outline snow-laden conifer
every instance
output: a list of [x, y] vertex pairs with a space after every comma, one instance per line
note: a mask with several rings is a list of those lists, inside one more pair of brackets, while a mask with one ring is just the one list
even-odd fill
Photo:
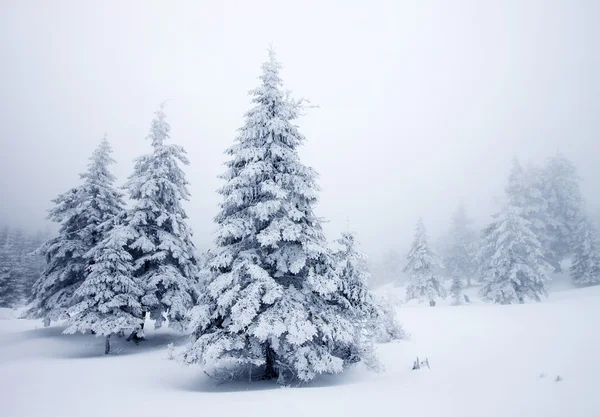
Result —
[[570, 273], [574, 283], [578, 285], [593, 285], [600, 284], [600, 239], [596, 225], [590, 217], [583, 215], [575, 231], [574, 245], [573, 246], [574, 254], [571, 262]]
[[542, 175], [542, 171], [533, 165], [529, 165], [527, 169], [524, 169], [516, 156], [512, 161], [512, 167], [508, 179], [508, 183], [505, 190], [507, 199], [507, 204], [514, 207], [519, 207], [522, 217], [529, 222], [529, 228], [536, 236], [542, 246], [542, 249], [546, 259], [556, 270], [560, 270], [560, 260], [554, 250], [552, 234], [549, 233], [552, 222], [549, 212], [548, 204], [543, 192], [544, 180]]
[[133, 174], [129, 178], [126, 188], [133, 203], [126, 220], [127, 234], [128, 238], [127, 247], [131, 254], [134, 268], [134, 276], [144, 291], [141, 301], [143, 315], [148, 312], [156, 327], [161, 327], [165, 319], [169, 319], [169, 326], [181, 332], [187, 324], [186, 314], [194, 306], [197, 296], [195, 292], [197, 265], [191, 230], [186, 222], [188, 217], [181, 203], [189, 199], [188, 182], [180, 165], [189, 165], [185, 150], [179, 145], [166, 143], [170, 138], [170, 127], [166, 120], [163, 104], [155, 114], [148, 137], [152, 147], [152, 153], [139, 157], [136, 161]]
[[120, 225], [121, 218], [125, 216], [121, 215], [103, 223], [101, 231], [105, 237], [84, 256], [91, 261], [88, 273], [84, 281], [75, 292], [75, 298], [80, 301], [70, 308], [68, 312], [70, 317], [68, 326], [63, 333], [71, 334], [77, 332], [85, 333], [90, 331], [99, 336], [107, 336], [105, 353], [109, 353], [110, 349], [109, 337], [113, 334], [130, 332], [139, 328], [142, 323], [141, 305], [140, 300], [143, 293], [138, 281], [133, 278], [133, 272], [132, 257], [124, 246], [131, 238], [129, 229]]
[[91, 156], [87, 171], [81, 175], [83, 184], [60, 195], [54, 201], [56, 205], [50, 212], [49, 219], [61, 224], [58, 236], [49, 240], [41, 249], [45, 254], [47, 266], [40, 278], [36, 283], [33, 290], [34, 300], [28, 316], [35, 318], [43, 318], [47, 326], [51, 320], [66, 319], [66, 311], [77, 301], [74, 295], [89, 271], [90, 260], [84, 255], [102, 239], [100, 225], [121, 212], [123, 208], [122, 194], [113, 187], [115, 179], [108, 167], [115, 162], [111, 156], [112, 150], [106, 136]]
[[550, 266], [545, 259], [540, 242], [530, 228], [530, 222], [524, 218], [519, 207], [507, 205], [505, 209], [494, 216], [494, 220], [484, 231], [482, 246], [478, 255], [480, 262], [480, 273], [483, 285], [479, 291], [484, 300], [501, 304], [522, 303], [527, 299], [541, 301], [542, 296], [547, 296], [546, 282], [548, 281], [548, 270]]
[[386, 302], [371, 292], [368, 287], [370, 276], [365, 255], [358, 251], [356, 238], [353, 232], [343, 232], [340, 238], [336, 240], [333, 255], [336, 262], [336, 271], [342, 281], [342, 290], [349, 300], [354, 300], [354, 308], [357, 314], [356, 318], [358, 322], [364, 323], [362, 333], [368, 338], [380, 343], [403, 338], [405, 334], [395, 315], [393, 308]]
[[349, 291], [337, 274], [322, 231], [321, 220], [314, 215], [313, 208], [317, 200], [318, 188], [315, 182], [316, 173], [301, 163], [297, 149], [305, 140], [294, 123], [302, 109], [302, 102], [293, 100], [282, 89], [280, 66], [271, 50], [270, 59], [262, 65], [261, 85], [251, 92], [254, 107], [247, 113], [234, 145], [228, 149], [227, 171], [222, 176], [226, 183], [219, 191], [223, 198], [220, 211], [216, 218], [218, 228], [215, 251], [210, 261], [211, 277], [199, 307], [194, 312], [196, 327], [193, 342], [183, 356], [187, 363], [204, 363], [215, 369], [243, 369], [246, 377], [255, 370], [261, 370], [261, 378], [308, 381], [319, 374], [341, 372], [345, 364], [367, 357], [369, 348], [357, 343], [356, 307], [363, 296], [363, 290]]
[[431, 306], [434, 306], [437, 298], [446, 298], [446, 291], [443, 286], [441, 277], [437, 274], [437, 270], [443, 265], [434, 250], [429, 246], [425, 227], [421, 218], [419, 219], [411, 249], [407, 256], [408, 262], [403, 271], [408, 274], [409, 280], [406, 289], [406, 296], [407, 300], [414, 299], [429, 301]]

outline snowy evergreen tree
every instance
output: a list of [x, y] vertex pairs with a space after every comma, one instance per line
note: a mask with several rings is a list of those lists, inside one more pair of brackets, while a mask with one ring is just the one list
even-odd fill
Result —
[[336, 271], [342, 280], [342, 290], [348, 299], [353, 300], [358, 314], [357, 318], [364, 323], [363, 330], [367, 337], [381, 343], [403, 338], [404, 334], [401, 325], [397, 322], [393, 308], [369, 291], [367, 285], [370, 275], [366, 262], [366, 257], [358, 251], [356, 239], [353, 233], [344, 231], [340, 239], [336, 240], [336, 248], [333, 254], [336, 264]]
[[475, 277], [475, 273], [476, 265], [474, 259], [477, 249], [477, 234], [471, 227], [472, 221], [467, 215], [465, 207], [460, 205], [452, 217], [452, 224], [448, 236], [448, 244], [444, 253], [444, 264], [453, 282], [452, 295], [457, 296], [461, 292], [464, 287], [463, 282], [468, 286], [472, 286], [472, 281]]
[[128, 234], [130, 229], [120, 225], [123, 214], [103, 223], [99, 230], [105, 238], [84, 255], [90, 261], [89, 274], [75, 292], [75, 298], [81, 300], [69, 309], [69, 323], [64, 333], [70, 334], [78, 332], [85, 333], [89, 330], [98, 336], [106, 336], [106, 345], [105, 354], [110, 352], [110, 336], [114, 334], [130, 332], [139, 328], [143, 322], [140, 299], [144, 292], [136, 279], [133, 278], [133, 269], [132, 258], [125, 246], [132, 237]]
[[555, 259], [554, 265], [556, 270], [560, 270], [559, 262], [573, 252], [573, 248], [576, 228], [581, 220], [582, 212], [582, 199], [579, 186], [579, 179], [575, 165], [560, 153], [548, 160], [541, 174], [541, 190], [547, 206], [547, 224], [548, 248]]
[[542, 246], [536, 236], [530, 228], [530, 222], [523, 217], [521, 208], [509, 205], [502, 211], [494, 216], [494, 220], [484, 231], [484, 236], [482, 246], [478, 255], [480, 262], [480, 274], [482, 278], [483, 285], [480, 292], [484, 300], [500, 304], [523, 303], [526, 298], [536, 301], [541, 301], [541, 296], [547, 296], [546, 282], [548, 278], [547, 273], [550, 266], [546, 261], [542, 250]]
[[58, 236], [49, 240], [41, 249], [45, 254], [47, 266], [40, 278], [36, 283], [33, 290], [34, 299], [33, 304], [27, 315], [33, 318], [43, 318], [45, 325], [49, 325], [50, 321], [67, 318], [66, 311], [77, 301], [74, 294], [87, 275], [91, 260], [84, 255], [102, 239], [101, 225], [121, 212], [123, 207], [122, 195], [112, 187], [115, 179], [108, 169], [114, 162], [111, 156], [112, 150], [106, 136], [91, 156], [87, 171], [81, 175], [83, 184], [57, 197], [54, 201], [56, 205], [50, 212], [49, 219], [61, 224]]
[[238, 373], [242, 368], [246, 374], [260, 369], [262, 379], [278, 378], [281, 382], [293, 377], [308, 382], [318, 374], [341, 372], [345, 364], [363, 359], [370, 354], [369, 346], [361, 345], [360, 325], [354, 323], [360, 313], [363, 288], [349, 288], [335, 272], [335, 265], [322, 232], [321, 221], [313, 213], [318, 191], [315, 181], [316, 173], [301, 163], [297, 149], [305, 140], [294, 123], [302, 109], [302, 102], [293, 100], [281, 90], [280, 66], [271, 50], [269, 59], [262, 67], [261, 86], [251, 92], [254, 106], [247, 114], [235, 143], [227, 152], [231, 158], [227, 164], [228, 169], [222, 177], [226, 183], [220, 190], [223, 200], [218, 217], [217, 248], [211, 261], [212, 275], [200, 306], [194, 310], [196, 326], [194, 341], [183, 356], [187, 363], [205, 363], [216, 369], [235, 367]]
[[435, 252], [429, 247], [425, 227], [421, 218], [418, 220], [415, 237], [410, 251], [407, 257], [408, 262], [403, 271], [409, 275], [409, 281], [406, 290], [406, 296], [407, 300], [414, 299], [425, 300], [429, 301], [431, 306], [434, 306], [436, 298], [445, 298], [446, 292], [442, 284], [441, 279], [437, 274], [437, 270], [442, 264]]
[[163, 104], [155, 114], [148, 137], [152, 146], [152, 152], [137, 159], [134, 170], [126, 185], [133, 204], [126, 221], [129, 239], [127, 247], [133, 258], [134, 277], [140, 284], [144, 292], [141, 302], [142, 306], [142, 315], [149, 313], [157, 328], [162, 326], [165, 319], [169, 319], [169, 326], [179, 331], [183, 331], [187, 324], [186, 314], [196, 303], [197, 263], [191, 230], [186, 223], [187, 215], [181, 203], [189, 199], [188, 183], [180, 164], [189, 165], [185, 150], [181, 146], [166, 143], [170, 138], [170, 127], [166, 120]]
[[598, 235], [598, 229], [592, 220], [587, 216], [583, 215], [575, 231], [574, 248], [574, 254], [570, 269], [570, 274], [575, 284], [580, 285], [591, 285], [600, 284], [600, 239]]
[[529, 228], [536, 236], [542, 246], [542, 249], [546, 259], [556, 270], [560, 270], [560, 261], [555, 253], [553, 248], [551, 235], [549, 233], [549, 226], [551, 222], [548, 210], [548, 204], [544, 196], [542, 172], [531, 164], [525, 171], [517, 158], [513, 158], [511, 171], [509, 175], [507, 186], [505, 190], [508, 204], [514, 207], [519, 207], [522, 217], [529, 222]]

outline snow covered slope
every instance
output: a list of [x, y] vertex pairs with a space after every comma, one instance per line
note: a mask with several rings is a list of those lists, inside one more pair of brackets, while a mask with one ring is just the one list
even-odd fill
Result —
[[[148, 340], [138, 346], [116, 339], [114, 344], [115, 354], [103, 356], [103, 339], [85, 335], [64, 336], [60, 326], [42, 328], [39, 322], [13, 319], [14, 315], [6, 310], [0, 311], [0, 413], [3, 417], [34, 416], [180, 416], [337, 416], [433, 416], [488, 417], [543, 416], [600, 417], [600, 287], [554, 292], [549, 300], [540, 304], [501, 306], [478, 304], [456, 307], [441, 305], [434, 308], [410, 304], [396, 309], [412, 340], [378, 346], [378, 352], [386, 370], [378, 375], [359, 366], [342, 375], [318, 379], [314, 384], [298, 388], [279, 388], [273, 383], [240, 382], [220, 385], [202, 373], [200, 367], [183, 367], [169, 359], [168, 343], [184, 346], [188, 339], [166, 330], [147, 333]], [[431, 369], [411, 370], [416, 355], [429, 358]]]

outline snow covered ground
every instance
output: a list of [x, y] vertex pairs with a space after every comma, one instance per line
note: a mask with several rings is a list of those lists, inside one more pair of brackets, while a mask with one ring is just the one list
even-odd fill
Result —
[[[40, 322], [16, 319], [16, 313], [0, 309], [0, 415], [4, 417], [138, 416], [254, 416], [462, 416], [492, 417], [539, 416], [600, 417], [600, 287], [554, 292], [546, 302], [539, 304], [500, 306], [477, 303], [456, 307], [441, 304], [434, 308], [413, 303], [397, 308], [397, 314], [411, 336], [411, 340], [379, 346], [378, 351], [386, 370], [378, 375], [359, 366], [341, 375], [321, 378], [311, 385], [297, 388], [281, 388], [272, 383], [250, 383], [218, 384], [203, 374], [199, 367], [184, 367], [169, 358], [167, 343], [182, 347], [188, 339], [165, 330], [147, 332], [148, 340], [138, 346], [117, 339], [113, 346], [116, 353], [103, 356], [103, 339], [87, 335], [61, 335], [62, 326], [43, 328]], [[416, 355], [429, 358], [432, 370], [411, 371]]]

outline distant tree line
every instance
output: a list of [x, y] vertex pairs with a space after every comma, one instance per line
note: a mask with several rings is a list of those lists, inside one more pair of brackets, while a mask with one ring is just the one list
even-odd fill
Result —
[[0, 225], [0, 307], [15, 307], [27, 302], [31, 299], [33, 287], [44, 268], [45, 262], [43, 253], [40, 249], [49, 236], [49, 232], [38, 231], [32, 234], [17, 228], [12, 228], [7, 225]]
[[526, 300], [540, 301], [548, 295], [547, 288], [550, 271], [561, 272], [564, 260], [570, 260], [569, 274], [575, 286], [600, 285], [600, 243], [597, 225], [587, 210], [580, 189], [576, 166], [562, 154], [557, 154], [540, 167], [530, 165], [526, 169], [514, 158], [505, 191], [505, 202], [501, 210], [492, 216], [492, 222], [479, 233], [474, 228], [463, 205], [459, 207], [452, 217], [452, 225], [441, 243], [441, 258], [429, 247], [423, 223], [419, 221], [415, 238], [404, 272], [408, 274], [407, 298], [427, 299], [433, 306], [435, 298], [445, 298], [446, 291], [440, 280], [439, 272], [443, 269], [451, 281], [450, 292], [456, 305], [464, 301], [463, 289], [477, 282], [481, 285], [479, 293], [485, 301], [503, 304], [522, 303]]

